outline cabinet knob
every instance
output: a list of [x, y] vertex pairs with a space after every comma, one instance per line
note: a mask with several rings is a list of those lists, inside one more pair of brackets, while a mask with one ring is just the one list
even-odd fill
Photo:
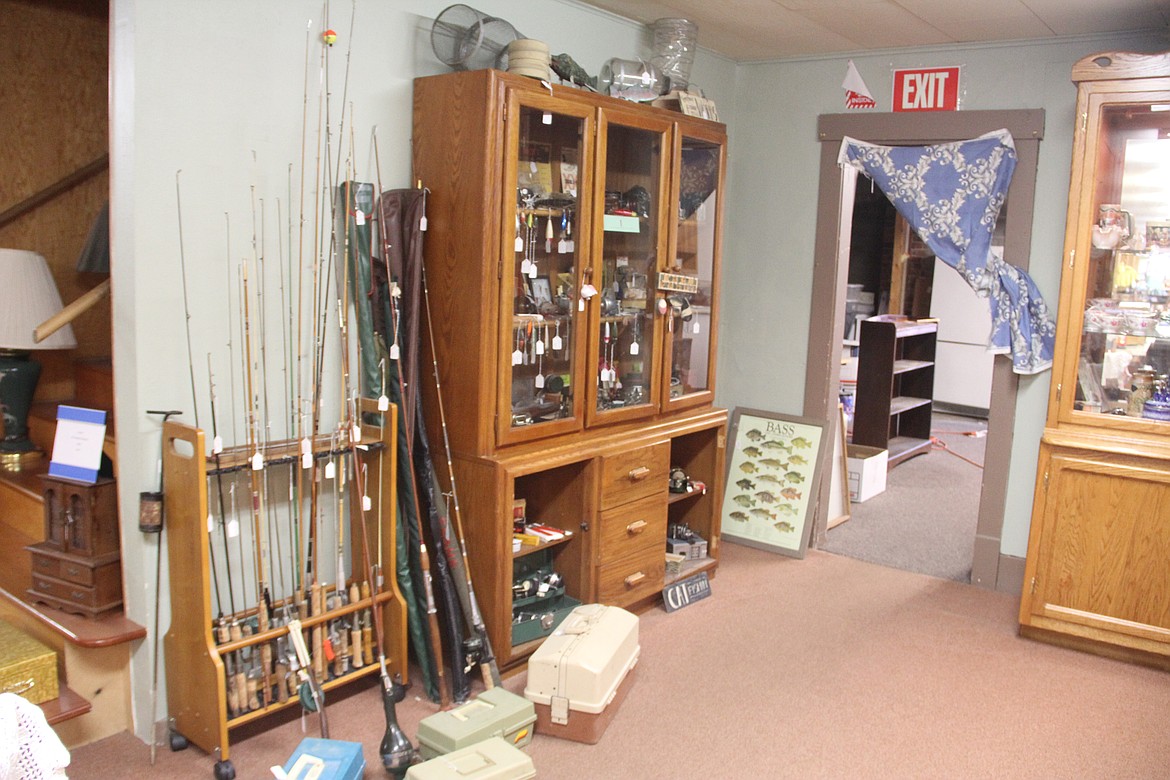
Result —
[[628, 476], [631, 481], [638, 481], [643, 479], [651, 473], [651, 469], [645, 466], [642, 466], [637, 468], [630, 470]]
[[640, 571], [626, 577], [624, 581], [626, 586], [631, 588], [635, 586], [647, 576], [642, 572]]
[[639, 520], [632, 523], [628, 524], [626, 529], [629, 534], [634, 535], [641, 533], [648, 525], [645, 520]]

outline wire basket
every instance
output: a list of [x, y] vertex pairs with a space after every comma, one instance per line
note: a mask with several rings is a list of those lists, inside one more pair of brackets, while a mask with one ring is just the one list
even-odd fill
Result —
[[454, 4], [441, 11], [432, 25], [431, 36], [432, 49], [440, 61], [457, 70], [473, 70], [493, 67], [503, 69], [507, 68], [507, 47], [510, 42], [523, 37], [508, 21], [487, 15], [465, 4]]

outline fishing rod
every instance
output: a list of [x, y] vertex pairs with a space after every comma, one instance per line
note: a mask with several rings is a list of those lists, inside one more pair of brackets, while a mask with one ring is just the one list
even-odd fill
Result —
[[[470, 609], [468, 617], [476, 634], [483, 643], [483, 653], [480, 664], [485, 686], [491, 688], [501, 684], [500, 674], [474, 590], [461, 519], [461, 514], [451, 454], [447, 424], [442, 396], [440, 376], [434, 339], [432, 318], [424, 262], [421, 267], [422, 294], [435, 383], [435, 391], [450, 486], [450, 493], [459, 545], [463, 561]], [[425, 215], [425, 193], [424, 189], [423, 207]]]
[[[409, 492], [417, 525], [416, 530], [419, 540], [420, 569], [422, 573], [428, 625], [430, 640], [435, 657], [436, 681], [440, 698], [440, 705], [444, 710], [451, 704], [451, 688], [445, 672], [441, 634], [434, 592], [434, 586], [429, 557], [423, 536], [421, 507], [418, 501], [418, 494], [416, 489]], [[382, 220], [382, 212], [379, 207], [379, 232], [390, 300], [390, 326], [393, 333], [393, 345], [388, 349], [390, 359], [395, 362], [399, 397], [401, 402], [405, 403], [405, 387], [402, 370], [401, 351], [398, 346], [400, 327], [400, 316], [399, 303], [401, 292], [393, 276], [390, 264], [390, 248], [386, 226]], [[412, 485], [418, 485], [413, 458], [413, 438], [410, 434], [411, 429], [405, 420], [405, 416], [399, 408], [400, 418], [404, 421], [402, 434], [405, 438], [407, 455], [405, 467], [409, 472]], [[376, 127], [372, 130], [379, 199], [382, 193], [378, 141]], [[386, 380], [383, 368], [383, 385]]]
[[[195, 428], [199, 427], [198, 403], [195, 382], [195, 372], [191, 345], [190, 312], [183, 233], [183, 225], [181, 203], [181, 187], [180, 180], [181, 168], [175, 174], [176, 188], [176, 203], [178, 230], [180, 263], [185, 321], [185, 327], [189, 373]], [[210, 534], [208, 540], [209, 563], [212, 573], [212, 582], [218, 613], [221, 619], [224, 613], [218, 578], [218, 568], [215, 561], [214, 547]]]
[[[158, 493], [145, 492], [141, 494], [143, 502], [140, 512], [139, 529], [146, 533], [157, 533], [155, 577], [155, 596], [152, 655], [150, 727], [151, 731], [150, 762], [153, 767], [156, 759], [156, 727], [158, 692], [159, 647], [158, 643], [160, 622], [162, 533], [165, 504], [162, 463], [165, 446], [165, 434], [160, 446], [158, 462]], [[172, 416], [183, 413], [175, 410], [167, 411], [146, 410], [147, 415], [163, 415], [162, 426]]]
[[220, 526], [222, 530], [229, 598], [229, 604], [232, 616], [236, 615], [229, 546], [228, 522], [225, 507], [224, 492], [222, 480], [222, 475], [219, 471], [223, 446], [222, 438], [218, 431], [215, 383], [211, 365], [211, 355], [209, 351], [207, 358], [210, 407], [213, 437], [212, 452], [217, 470], [215, 476], [220, 516]]
[[[257, 587], [257, 623], [259, 632], [264, 633], [269, 627], [268, 591], [263, 556], [267, 545], [264, 539], [264, 510], [262, 500], [262, 480], [259, 473], [265, 466], [260, 449], [256, 403], [253, 376], [252, 343], [248, 288], [248, 267], [246, 261], [242, 266], [243, 298], [244, 302], [243, 317], [245, 336], [245, 350], [247, 366], [246, 383], [249, 405], [248, 445], [252, 453], [251, 488], [254, 544]], [[263, 704], [267, 704], [271, 691], [271, 645], [266, 642], [260, 646], [261, 661], [264, 684]]]
[[[384, 768], [396, 778], [402, 778], [416, 757], [416, 751], [397, 722], [396, 703], [404, 698], [405, 691], [401, 683], [389, 675], [386, 662], [385, 639], [382, 610], [377, 603], [377, 596], [369, 596], [382, 690], [383, 707], [387, 725], [380, 746], [380, 754]], [[378, 582], [381, 573], [374, 571], [369, 550], [369, 532], [366, 519], [366, 509], [368, 501], [363, 468], [355, 468], [355, 481], [361, 500], [357, 501], [362, 537], [362, 560], [367, 582]]]

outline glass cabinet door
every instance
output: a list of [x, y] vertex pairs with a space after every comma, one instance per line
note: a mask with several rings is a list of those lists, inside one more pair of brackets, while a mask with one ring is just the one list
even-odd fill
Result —
[[1170, 95], [1133, 94], [1133, 102], [1115, 102], [1125, 95], [1092, 96], [1089, 121], [1097, 123], [1096, 144], [1089, 144], [1085, 156], [1084, 188], [1078, 225], [1077, 256], [1088, 259], [1083, 307], [1083, 322], [1069, 325], [1080, 329], [1080, 349], [1071, 408], [1096, 420], [1121, 418], [1148, 421], [1170, 421], [1170, 392], [1166, 389], [1170, 367], [1170, 129]]
[[589, 151], [593, 126], [587, 108], [513, 91], [509, 93], [508, 147], [511, 156], [505, 161], [505, 199], [503, 217], [502, 310], [504, 314], [501, 348], [504, 387], [511, 391], [498, 394], [507, 407], [500, 409], [498, 431], [501, 443], [524, 440], [580, 428], [582, 422], [580, 387], [584, 340], [578, 324], [584, 321], [584, 304], [579, 297], [579, 258], [587, 255], [589, 238], [578, 231], [580, 215], [589, 213], [588, 177], [580, 176], [592, 164]]
[[717, 301], [717, 254], [720, 243], [720, 214], [724, 147], [720, 141], [683, 135], [678, 142], [675, 191], [676, 219], [673, 236], [673, 254], [658, 282], [659, 293], [667, 302], [667, 350], [664, 357], [668, 372], [664, 407], [678, 407], [710, 402], [714, 385], [714, 329]]
[[584, 281], [597, 290], [593, 297], [590, 358], [588, 370], [592, 371], [592, 389], [587, 422], [647, 416], [658, 411], [657, 375], [661, 357], [658, 353], [660, 321], [655, 312], [654, 281], [666, 246], [665, 203], [670, 123], [644, 118], [635, 119], [603, 114], [600, 124], [599, 165], [604, 201], [595, 205], [594, 235], [598, 250]]

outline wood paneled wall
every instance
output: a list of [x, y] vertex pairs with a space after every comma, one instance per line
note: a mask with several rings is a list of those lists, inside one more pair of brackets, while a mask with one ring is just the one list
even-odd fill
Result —
[[[0, 141], [4, 162], [0, 169], [0, 211], [4, 211], [107, 153], [108, 146], [108, 20], [104, 2], [57, 0], [42, 2], [0, 1], [0, 30], [4, 30], [4, 43], [0, 51]], [[103, 172], [0, 229], [0, 246], [33, 250], [47, 258], [64, 302], [69, 303], [104, 279], [103, 275], [78, 273], [75, 266], [93, 223], [108, 196], [108, 173]], [[33, 355], [44, 365], [37, 400], [61, 400], [73, 396], [72, 359], [111, 356], [110, 306], [108, 297], [73, 323], [79, 345], [75, 353], [46, 351]]]

